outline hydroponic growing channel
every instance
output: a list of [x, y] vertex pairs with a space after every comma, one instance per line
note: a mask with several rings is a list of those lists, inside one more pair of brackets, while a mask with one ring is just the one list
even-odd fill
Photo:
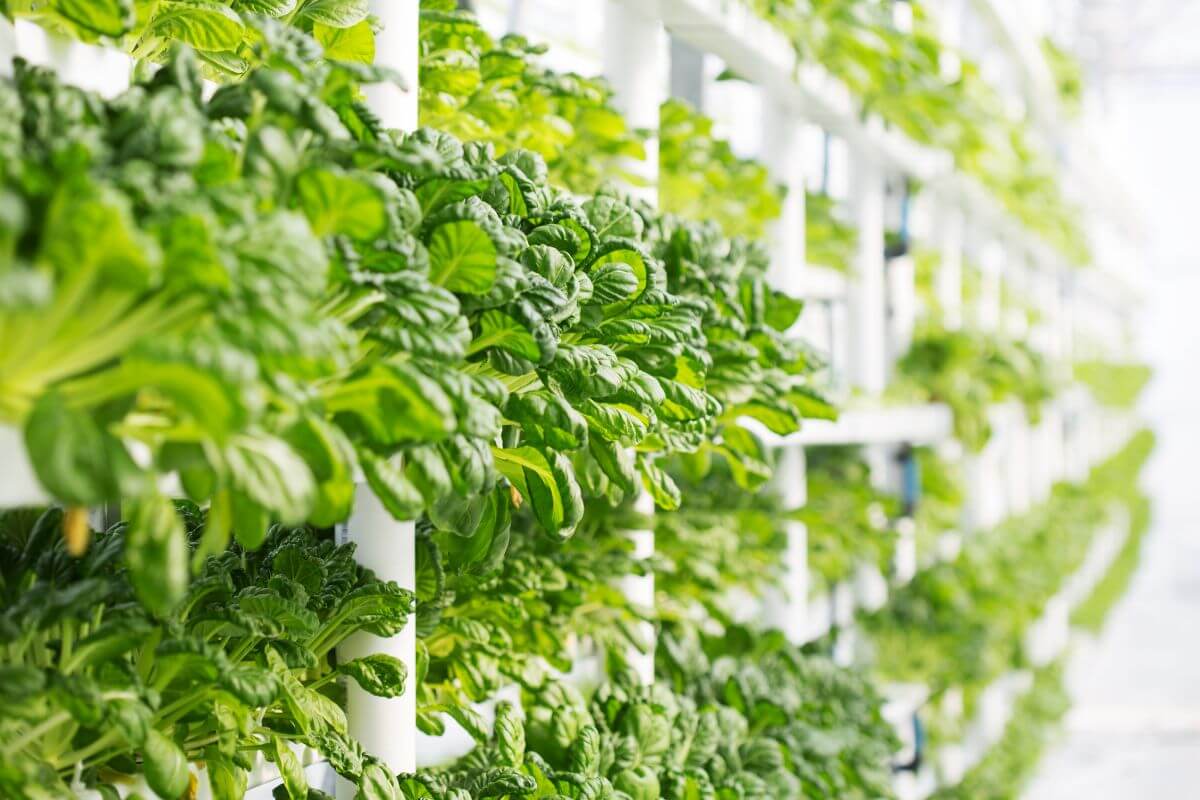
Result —
[[[575, 798], [924, 797], [985, 779], [990, 749], [1048, 716], [1023, 697], [1053, 693], [1072, 619], [1145, 523], [1136, 475], [1152, 444], [1130, 409], [1145, 379], [1121, 344], [1138, 311], [1106, 253], [1094, 251], [1044, 131], [1060, 99], [1037, 95], [1031, 119], [1011, 115], [949, 23], [956, 13], [998, 25], [995, 43], [1021, 74], [1041, 75], [1047, 64], [993, 4], [659, 2], [604, 0], [550, 9], [542, 44], [523, 4], [483, 3], [477, 14], [450, 0], [12, 0], [0, 4], [0, 464], [0, 796], [18, 798]], [[762, 113], [741, 123], [761, 133], [761, 160], [721, 135], [720, 106], [679, 87], [708, 85], [715, 64], [731, 97], [754, 97]], [[553, 68], [565, 27], [581, 72]]]

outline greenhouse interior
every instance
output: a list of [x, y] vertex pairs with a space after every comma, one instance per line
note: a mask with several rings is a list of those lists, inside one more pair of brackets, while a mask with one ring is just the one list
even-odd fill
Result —
[[1193, 189], [1200, 181], [1200, 4], [1149, 0], [0, 0], [0, 800], [792, 800], [1050, 800], [1194, 797], [1200, 776], [1200, 505], [1191, 478], [1200, 331]]

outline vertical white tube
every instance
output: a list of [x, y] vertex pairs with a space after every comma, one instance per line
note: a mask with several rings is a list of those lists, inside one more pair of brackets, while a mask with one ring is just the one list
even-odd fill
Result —
[[[639, 636], [649, 647], [645, 653], [631, 647], [626, 657], [628, 662], [640, 681], [648, 685], [654, 682], [654, 671], [655, 650], [654, 627], [650, 622], [638, 623]], [[655, 580], [652, 572], [644, 576], [626, 576], [617, 583], [627, 599], [637, 606], [648, 609], [653, 608], [655, 603]], [[651, 524], [642, 529], [625, 531], [625, 535], [633, 542], [633, 557], [643, 561], [653, 556], [655, 547], [655, 535]], [[652, 520], [655, 508], [652, 496], [644, 490], [635, 501], [634, 506], [636, 511]]]
[[963, 297], [962, 280], [964, 233], [964, 219], [962, 211], [955, 205], [947, 201], [938, 204], [939, 223], [939, 264], [935, 282], [937, 300], [942, 312], [943, 326], [951, 331], [961, 329], [963, 322]]
[[849, 289], [850, 353], [849, 375], [851, 384], [869, 396], [877, 396], [883, 391], [886, 381], [884, 225], [884, 173], [881, 165], [860, 148], [855, 151], [852, 167], [852, 204], [858, 239], [857, 251]]
[[376, 33], [376, 64], [396, 70], [406, 83], [405, 89], [390, 83], [375, 84], [363, 88], [369, 106], [381, 119], [386, 126], [403, 130], [413, 130], [418, 126], [419, 35], [419, 0], [370, 0], [371, 11], [380, 21], [382, 29]]
[[[339, 658], [351, 659], [382, 652], [402, 660], [408, 668], [409, 682], [400, 697], [382, 698], [367, 694], [353, 680], [347, 684], [347, 713], [350, 734], [395, 773], [412, 772], [416, 767], [416, 622], [414, 617], [399, 635], [386, 639], [359, 632], [339, 647]], [[383, 27], [376, 35], [376, 63], [397, 70], [408, 85], [404, 88], [386, 83], [363, 88], [369, 105], [387, 126], [412, 131], [417, 125], [419, 0], [371, 0], [371, 10]], [[415, 527], [413, 521], [396, 522], [364, 483], [356, 489], [354, 510], [349, 521], [338, 528], [339, 540], [355, 542], [357, 561], [382, 579], [394, 581], [408, 590], [415, 590]], [[347, 800], [355, 795], [354, 787], [339, 778], [338, 797]]]
[[668, 96], [669, 74], [669, 41], [660, 19], [653, 15], [652, 4], [638, 4], [616, 0], [607, 0], [605, 7], [604, 52], [604, 73], [614, 89], [614, 102], [631, 127], [645, 129], [653, 132], [646, 142], [646, 157], [645, 161], [629, 160], [621, 166], [639, 179], [643, 185], [626, 187], [633, 196], [657, 205], [658, 159], [658, 135], [660, 107]]
[[[787, 525], [787, 549], [784, 556], [784, 584], [781, 590], [772, 589], [764, 594], [764, 623], [769, 627], [782, 631], [789, 641], [800, 644], [806, 640], [806, 633], [812, 626], [807, 617], [808, 596], [807, 533], [805, 525], [798, 521], [789, 521]], [[785, 445], [773, 479], [774, 485], [785, 507], [790, 510], [803, 507], [807, 499], [805, 452], [800, 445]]]
[[7, 17], [0, 15], [0, 78], [12, 77], [12, 60], [17, 53], [17, 46], [16, 31], [14, 25]]
[[797, 297], [803, 292], [806, 260], [804, 143], [804, 129], [799, 115], [791, 108], [770, 97], [764, 99], [761, 151], [774, 180], [784, 186], [787, 192], [779, 219], [773, 223], [770, 234], [771, 264], [767, 277], [773, 288]]
[[[379, 758], [395, 772], [412, 772], [416, 766], [415, 744], [416, 740], [416, 628], [415, 615], [399, 635], [386, 639], [360, 632], [351, 637], [339, 647], [339, 658], [345, 660], [359, 658], [376, 653], [391, 655], [403, 661], [408, 669], [409, 681], [400, 697], [380, 698], [365, 692], [353, 681], [347, 681], [347, 713], [350, 734], [359, 741], [367, 752]], [[415, 538], [414, 521], [395, 521], [365, 483], [357, 487], [353, 514], [349, 521], [338, 527], [338, 541], [355, 543], [357, 563], [372, 570], [380, 580], [392, 581], [409, 590], [415, 589]], [[354, 787], [339, 779], [339, 798], [354, 797]]]

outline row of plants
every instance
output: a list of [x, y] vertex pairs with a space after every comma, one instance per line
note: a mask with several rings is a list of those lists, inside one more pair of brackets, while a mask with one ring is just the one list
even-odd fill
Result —
[[978, 330], [956, 330], [927, 326], [918, 330], [907, 353], [897, 362], [897, 381], [888, 389], [894, 398], [911, 401], [946, 403], [953, 413], [955, 437], [970, 451], [979, 451], [989, 442], [992, 430], [989, 414], [994, 404], [1015, 400], [1023, 406], [1028, 420], [1034, 425], [1039, 421], [1044, 404], [1056, 395], [1058, 382], [1047, 359], [1026, 343]]
[[[413, 670], [423, 730], [438, 732], [446, 714], [483, 738], [473, 704], [513, 680], [549, 703], [557, 685], [535, 675], [543, 664], [566, 665], [567, 634], [601, 645], [632, 631], [607, 580], [636, 570], [601, 503], [586, 526], [583, 497], [628, 501], [646, 475], [661, 508], [678, 502], [667, 473], [624, 449], [640, 439], [643, 452], [688, 450], [688, 474], [703, 476], [713, 454], [737, 486], [758, 485], [769, 473], [757, 445], [734, 421], [745, 413], [785, 432], [807, 411], [830, 412], [802, 381], [809, 364], [781, 334], [800, 309], [762, 287], [761, 266], [713, 231], [660, 219], [603, 191], [581, 204], [543, 185], [549, 173], [534, 155], [512, 149], [501, 159], [429, 130], [406, 136], [383, 131], [358, 100], [353, 86], [375, 72], [326, 62], [302, 32], [264, 20], [247, 79], [203, 100], [198, 67], [183, 54], [110, 103], [56, 83], [51, 74], [20, 64], [7, 96], [14, 111], [6, 191], [15, 203], [5, 277], [42, 290], [40, 309], [13, 302], [5, 323], [28, 326], [79, 315], [95, 285], [126, 286], [134, 266], [140, 281], [85, 329], [74, 319], [51, 349], [10, 361], [12, 386], [24, 388], [29, 367], [54, 364], [9, 421], [22, 424], [38, 477], [69, 508], [46, 514], [36, 536], [14, 530], [14, 548], [42, 564], [49, 546], [67, 571], [14, 577], [14, 625], [37, 646], [8, 653], [29, 705], [6, 717], [4, 781], [13, 796], [89, 789], [105, 796], [140, 774], [152, 793], [174, 798], [187, 787], [189, 762], [202, 762], [216, 797], [240, 797], [255, 753], [278, 762], [290, 798], [310, 795], [288, 743], [314, 747], [366, 797], [423, 796], [433, 776], [398, 780], [347, 737], [336, 676], [346, 674], [378, 694], [395, 695]], [[336, 603], [350, 557], [313, 529], [271, 528], [270, 519], [326, 526], [346, 515], [358, 469], [397, 517], [419, 516], [416, 610], [421, 646], [414, 666], [381, 658], [338, 664], [332, 648], [354, 629], [389, 635], [403, 626], [415, 598], [376, 581], [362, 622]], [[21, 592], [45, 580], [74, 598], [80, 570], [108, 570], [110, 592], [137, 631], [109, 631], [102, 616], [80, 630], [25, 618], [40, 601]], [[94, 678], [73, 689], [99, 702], [91, 715], [61, 687], [77, 667], [71, 654], [80, 639], [101, 654]], [[67, 371], [48, 356], [74, 353], [128, 310], [131, 302], [147, 303], [146, 312]], [[713, 395], [652, 377], [681, 371], [711, 382], [730, 409], [719, 439], [704, 437], [721, 408]], [[83, 508], [120, 500], [130, 519], [112, 532], [91, 532]], [[173, 507], [159, 484], [172, 473], [208, 512]], [[513, 774], [473, 777], [446, 796], [488, 796]], [[813, 764], [794, 762], [779, 780], [846, 781], [841, 766], [805, 777]], [[886, 773], [886, 728], [874, 719], [876, 746], [863, 767]], [[755, 705], [784, 737], [815, 734]], [[583, 331], [615, 322], [610, 356]], [[705, 353], [701, 319], [726, 351]], [[693, 303], [668, 291], [671, 279], [698, 292]], [[584, 546], [592, 528], [611, 561]], [[183, 305], [188, 317], [161, 322], [161, 311]], [[578, 549], [560, 546], [560, 538], [578, 528]], [[326, 632], [322, 611], [343, 627]]]
[[[951, 152], [959, 168], [980, 181], [1021, 222], [1079, 264], [1090, 259], [1077, 211], [1066, 202], [1059, 185], [1056, 166], [1051, 156], [1038, 148], [1028, 122], [1009, 113], [999, 93], [981, 77], [979, 66], [938, 39], [936, 22], [925, 4], [912, 1], [898, 6], [867, 0], [811, 0], [802, 4], [761, 0], [752, 0], [747, 4], [790, 38], [801, 62], [821, 64], [860, 100], [865, 111], [877, 114], [916, 141]], [[898, 24], [897, 13], [901, 7], [910, 23]]]
[[[861, 629], [868, 635], [870, 656], [877, 673], [888, 680], [922, 683], [930, 688], [933, 700], [926, 714], [932, 742], [959, 740], [981, 692], [1005, 673], [1029, 667], [1025, 635], [1051, 598], [1082, 563], [1097, 532], [1117, 514], [1132, 514], [1128, 541], [1139, 541], [1148, 509], [1137, 479], [1154, 445], [1154, 435], [1145, 430], [1132, 438], [1122, 450], [1094, 470], [1081, 486], [1059, 485], [1044, 505], [968, 541], [956, 561], [936, 564], [920, 572], [913, 581], [893, 594], [887, 607], [860, 619]], [[1080, 609], [1093, 608], [1087, 616], [1105, 614], [1127, 574], [1117, 560]], [[954, 708], [950, 695], [961, 698], [962, 708]]]
[[[421, 119], [472, 142], [426, 128], [407, 135], [381, 129], [356, 87], [389, 76], [370, 67], [357, 3], [299, 2], [231, 7], [252, 32], [234, 50], [245, 64], [220, 74], [221, 49], [170, 53], [165, 41], [135, 55], [165, 64], [112, 102], [73, 89], [22, 63], [0, 94], [5, 114], [0, 324], [23, 343], [0, 368], [9, 424], [21, 425], [39, 479], [66, 509], [5, 514], [4, 712], [0, 716], [0, 787], [13, 797], [115, 797], [116, 786], [173, 798], [195, 790], [190, 764], [202, 764], [214, 797], [242, 797], [253, 765], [265, 756], [285, 778], [276, 796], [313, 799], [294, 747], [313, 747], [366, 798], [603, 797], [889, 797], [893, 740], [870, 679], [733, 620], [727, 593], [780, 588], [788, 524], [806, 513], [834, 577], [867, 544], [882, 567], [890, 560], [887, 498], [873, 496], [855, 454], [834, 452], [813, 461], [814, 508], [788, 511], [767, 491], [772, 459], [740, 420], [750, 416], [781, 435], [833, 410], [811, 387], [821, 361], [787, 334], [801, 305], [767, 287], [761, 235], [771, 204], [716, 206], [684, 182], [694, 141], [663, 149], [662, 215], [608, 187], [641, 152], [641, 135], [625, 126], [604, 83], [539, 68], [539, 48], [513, 36], [495, 43], [451, 1], [422, 4]], [[457, 764], [396, 777], [348, 736], [342, 698], [346, 679], [384, 697], [415, 690], [421, 730], [439, 735], [451, 721], [475, 737], [478, 749]], [[329, 526], [347, 515], [359, 474], [397, 518], [417, 520], [417, 587], [411, 594], [355, 566], [352, 548], [334, 546]], [[341, 662], [334, 648], [356, 630], [391, 636], [413, 617], [419, 641], [414, 665], [379, 656]], [[743, 187], [749, 204], [774, 191], [762, 170], [705, 140], [716, 186]], [[626, 673], [625, 654], [649, 646], [644, 622], [653, 625], [658, 683], [641, 687]], [[598, 654], [609, 676], [588, 698], [557, 677]], [[659, 592], [655, 609], [636, 607], [615, 585], [622, 578], [654, 572]], [[120, 501], [127, 523], [93, 532], [85, 508]], [[659, 545], [653, 559], [637, 560], [626, 532], [654, 525]], [[515, 683], [521, 708], [501, 704], [490, 727], [477, 706]], [[662, 513], [647, 521], [631, 501], [648, 490]], [[199, 77], [242, 78], [206, 98]], [[173, 503], [165, 484], [177, 476], [189, 502]], [[682, 130], [702, 120], [676, 107]], [[133, 27], [124, 43], [153, 38]], [[325, 22], [313, 13], [354, 12]]]

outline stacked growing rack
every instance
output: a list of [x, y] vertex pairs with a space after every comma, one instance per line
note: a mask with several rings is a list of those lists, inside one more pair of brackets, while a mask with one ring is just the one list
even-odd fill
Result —
[[[1136, 230], [1117, 244], [1073, 233], [1057, 205], [1032, 229], [1029, 199], [928, 132], [865, 102], [757, 2], [595, 0], [601, 30], [572, 30], [577, 59], [606, 83], [539, 67], [540, 49], [519, 38], [496, 40], [457, 3], [429, 0], [273, 0], [58, 3], [42, 9], [11, 3], [0, 21], [4, 172], [0, 196], [0, 388], [17, 398], [0, 408], [5, 574], [0, 695], [16, 709], [0, 718], [0, 789], [15, 797], [318, 797], [309, 790], [363, 798], [802, 796], [954, 796], [1008, 731], [1011, 716], [1068, 651], [1072, 616], [1146, 524], [1134, 480], [1146, 445], [1113, 371], [1136, 371], [1127, 341], [1136, 317]], [[1056, 147], [1061, 116], [1040, 45], [1001, 2], [947, 2], [932, 76], [950, 86], [971, 56], [1007, 63], [1040, 145]], [[991, 660], [962, 675], [933, 596], [952, 585], [974, 631], [982, 606], [1020, 600], [1004, 638], [974, 643]], [[516, 0], [480, 4], [483, 19], [556, 42]], [[711, 135], [712, 121], [748, 99], [760, 112], [725, 123], [732, 140], [757, 140], [760, 164]], [[1017, 587], [1012, 544], [1056, 554], [1030, 586]], [[1107, 230], [1121, 201], [1095, 197], [1080, 217]], [[931, 21], [895, 10], [888, 31], [923, 37]], [[1064, 184], [1094, 187], [1096, 179], [1066, 162]], [[937, 664], [907, 657], [930, 642]], [[1092, 243], [1092, 265], [1080, 265], [1079, 239]]]

